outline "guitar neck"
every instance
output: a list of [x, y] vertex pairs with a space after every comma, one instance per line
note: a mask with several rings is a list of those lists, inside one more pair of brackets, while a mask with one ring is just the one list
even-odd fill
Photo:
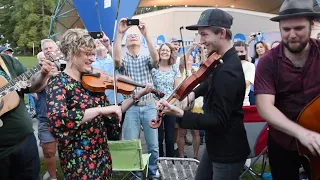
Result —
[[39, 65], [36, 66], [22, 74], [15, 78], [11, 80], [4, 86], [0, 88], [0, 98], [1, 98], [14, 91], [22, 89], [27, 87], [30, 82], [28, 82], [31, 77], [35, 74], [41, 70], [41, 66]]

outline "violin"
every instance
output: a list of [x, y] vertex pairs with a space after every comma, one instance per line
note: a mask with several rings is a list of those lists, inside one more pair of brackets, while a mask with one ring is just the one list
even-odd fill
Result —
[[[215, 53], [212, 53], [196, 72], [186, 78], [173, 92], [167, 99], [168, 104], [172, 104], [177, 100], [182, 101], [197, 85], [205, 80], [213, 71], [219, 63], [223, 63], [221, 56]], [[162, 120], [162, 118], [165, 114], [162, 113], [164, 106], [160, 106], [158, 110], [158, 113], [157, 118], [155, 121], [154, 119], [149, 122], [149, 126], [154, 129], [158, 128], [161, 124]]]
[[[99, 73], [86, 73], [82, 75], [82, 82], [83, 87], [93, 92], [103, 92], [107, 89], [112, 90], [114, 89], [114, 80], [113, 76], [110, 76], [104, 73], [97, 72]], [[116, 84], [118, 93], [120, 93], [126, 95], [130, 95], [137, 88], [135, 87], [140, 87], [144, 88], [146, 86], [133, 81], [130, 77], [121, 75], [117, 75], [115, 79], [118, 80]], [[165, 94], [154, 89], [152, 91], [153, 95], [154, 94], [159, 98], [163, 98]]]

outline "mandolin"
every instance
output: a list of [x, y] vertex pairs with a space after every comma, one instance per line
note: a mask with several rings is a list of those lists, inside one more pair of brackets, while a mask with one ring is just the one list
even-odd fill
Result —
[[[320, 106], [320, 95], [317, 96], [317, 97], [313, 99], [310, 103], [306, 105], [302, 111], [300, 113], [297, 120], [297, 123], [305, 128], [315, 132], [320, 133], [320, 118], [319, 120], [320, 114], [319, 108]], [[298, 141], [300, 140], [296, 140], [296, 142], [299, 154], [307, 158], [310, 164], [311, 174], [311, 180], [319, 180], [320, 178], [320, 156], [315, 156], [304, 146]]]
[[[38, 65], [34, 67], [13, 79], [8, 82], [5, 77], [4, 77], [0, 75], [0, 119], [2, 115], [18, 106], [20, 100], [19, 96], [17, 92], [21, 90], [31, 86], [31, 83], [29, 79], [35, 74], [41, 70], [41, 65], [38, 64]], [[46, 58], [52, 62], [57, 61], [58, 61], [64, 58], [60, 51], [56, 51], [58, 52], [51, 52], [46, 55]], [[2, 127], [3, 123], [1, 119], [0, 120], [0, 127]]]

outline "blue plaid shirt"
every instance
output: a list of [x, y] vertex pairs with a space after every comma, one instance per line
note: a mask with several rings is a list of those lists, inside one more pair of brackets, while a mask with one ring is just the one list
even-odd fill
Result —
[[[153, 84], [152, 76], [151, 71], [153, 67], [152, 63], [152, 59], [150, 55], [142, 55], [138, 54], [137, 56], [134, 56], [128, 53], [126, 53], [122, 59], [121, 64], [119, 68], [120, 73], [126, 76], [128, 76], [134, 81], [140, 84], [146, 85], [144, 84], [149, 83]], [[142, 97], [141, 97], [140, 101], [145, 101], [150, 99], [154, 96], [150, 93], [146, 95]], [[135, 91], [134, 90], [135, 93], [141, 89], [141, 87], [137, 87]]]

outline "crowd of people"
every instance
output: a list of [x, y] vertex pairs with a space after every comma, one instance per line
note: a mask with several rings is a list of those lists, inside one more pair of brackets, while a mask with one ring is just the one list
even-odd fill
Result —
[[[24, 104], [24, 94], [34, 93], [35, 101], [36, 117], [38, 121], [38, 136], [43, 152], [45, 166], [47, 170], [46, 179], [57, 179], [57, 167], [55, 153], [59, 154], [59, 164], [66, 179], [112, 179], [112, 159], [108, 146], [108, 140], [131, 140], [140, 138], [143, 131], [149, 154], [148, 177], [153, 180], [160, 179], [156, 163], [158, 157], [176, 157], [185, 158], [185, 144], [191, 144], [193, 148], [193, 158], [201, 161], [195, 179], [224, 179], [233, 180], [238, 179], [245, 165], [251, 163], [248, 157], [250, 150], [246, 131], [243, 121], [243, 106], [256, 106], [260, 115], [269, 124], [268, 149], [269, 162], [273, 179], [299, 179], [299, 170], [302, 165], [307, 173], [313, 171], [307, 165], [308, 161], [300, 156], [295, 143], [295, 138], [315, 155], [320, 155], [320, 135], [294, 122], [304, 107], [320, 93], [319, 78], [316, 74], [320, 66], [319, 40], [311, 38], [311, 31], [315, 19], [320, 17], [320, 13], [313, 12], [313, 1], [309, 0], [305, 2], [286, 0], [280, 8], [280, 15], [270, 19], [279, 23], [281, 41], [275, 41], [270, 46], [264, 41], [255, 42], [252, 58], [249, 54], [248, 46], [254, 41], [255, 35], [250, 36], [249, 42], [239, 41], [232, 43], [232, 33], [231, 28], [235, 19], [228, 13], [219, 9], [209, 9], [203, 12], [197, 24], [185, 27], [189, 30], [197, 30], [200, 36], [200, 42], [194, 42], [185, 54], [179, 55], [182, 45], [178, 39], [172, 39], [156, 48], [149, 35], [147, 26], [142, 20], [138, 26], [141, 34], [128, 33], [128, 29], [132, 27], [127, 25], [125, 17], [119, 21], [115, 41], [112, 46], [109, 38], [103, 33], [103, 38], [95, 39], [84, 29], [68, 29], [57, 43], [49, 38], [41, 40], [41, 52], [36, 56], [41, 68], [37, 71], [31, 71], [30, 87], [17, 92], [17, 103], [14, 108], [1, 116], [0, 139], [0, 179], [39, 179], [40, 161], [36, 139], [32, 125], [32, 120]], [[137, 87], [131, 95], [125, 95], [110, 89], [97, 92], [85, 88], [82, 78], [84, 74], [99, 73], [105, 77], [112, 78], [114, 69], [116, 75], [126, 76], [145, 87]], [[199, 69], [208, 58], [216, 53], [223, 62], [217, 65], [207, 78], [188, 94], [183, 101], [172, 102], [166, 101], [185, 80]], [[13, 57], [13, 50], [9, 48], [1, 48], [0, 74], [3, 79], [9, 81], [28, 71], [20, 61]], [[152, 128], [149, 123], [158, 116], [160, 106], [165, 115], [158, 129]], [[147, 55], [141, 53], [141, 35], [145, 39], [149, 51]], [[60, 52], [64, 58], [65, 66], [59, 61], [52, 61], [51, 57]], [[199, 148], [201, 144], [206, 144], [201, 160], [199, 156]], [[164, 97], [157, 96], [153, 90], [165, 93]], [[188, 130], [192, 135], [192, 142], [186, 137]], [[121, 43], [125, 37], [125, 48]]]

